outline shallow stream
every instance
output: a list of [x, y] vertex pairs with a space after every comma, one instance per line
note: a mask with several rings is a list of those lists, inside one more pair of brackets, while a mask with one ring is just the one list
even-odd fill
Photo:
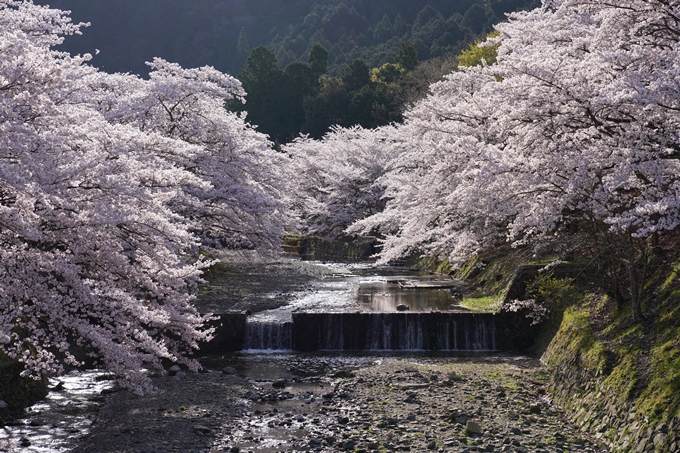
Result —
[[[181, 453], [236, 452], [245, 453], [338, 452], [433, 451], [466, 453], [480, 451], [555, 453], [570, 451], [601, 452], [596, 443], [569, 426], [545, 393], [543, 372], [537, 360], [519, 356], [490, 353], [475, 354], [450, 352], [330, 352], [304, 353], [251, 351], [239, 353], [206, 355], [201, 358], [205, 373], [154, 376], [159, 395], [140, 398], [112, 388], [106, 374], [99, 372], [74, 373], [51, 383], [53, 388], [46, 400], [28, 410], [25, 417], [0, 430], [0, 451], [53, 453], [72, 450], [77, 453]], [[296, 263], [262, 263], [227, 276], [221, 283], [234, 287], [211, 288], [209, 302], [215, 311], [248, 307], [248, 299], [259, 312], [252, 316], [251, 322], [284, 322], [296, 312], [391, 313], [401, 304], [414, 313], [459, 312], [456, 285], [443, 288], [413, 288], [442, 278], [405, 269], [375, 268], [365, 265]], [[480, 433], [466, 432], [467, 421], [479, 424]], [[241, 284], [248, 292], [237, 292]]]

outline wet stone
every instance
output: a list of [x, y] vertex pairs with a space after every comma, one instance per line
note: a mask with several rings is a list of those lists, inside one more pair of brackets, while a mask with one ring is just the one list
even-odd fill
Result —
[[238, 372], [236, 368], [229, 366], [222, 368], [222, 373], [228, 375], [236, 375]]
[[[154, 380], [162, 392], [147, 398], [136, 398], [125, 392], [112, 393], [94, 431], [73, 453], [150, 451], [207, 453], [220, 452], [286, 453], [307, 451], [319, 453], [405, 451], [422, 453], [429, 451], [452, 453], [493, 451], [545, 453], [580, 452], [600, 453], [608, 449], [581, 435], [579, 430], [564, 421], [559, 412], [551, 413], [549, 402], [540, 399], [536, 390], [527, 391], [522, 385], [542, 369], [532, 359], [494, 359], [493, 364], [458, 358], [348, 357], [290, 355], [255, 355], [237, 359], [227, 357], [240, 373], [228, 376], [220, 372], [225, 364], [214, 367], [217, 373], [197, 374], [177, 385], [173, 380], [160, 377]], [[282, 376], [287, 369], [296, 369], [296, 380], [287, 382], [285, 390], [272, 388], [270, 376]], [[432, 383], [432, 376], [450, 377], [452, 373], [462, 378], [450, 387]], [[532, 403], [543, 408], [540, 418], [523, 412]], [[355, 377], [334, 377], [338, 370], [351, 370]], [[122, 434], [117, 429], [122, 426], [133, 426], [135, 431]], [[508, 397], [502, 400], [495, 397], [501, 385]], [[317, 370], [315, 375], [299, 373], [305, 369]], [[403, 403], [410, 395], [417, 395], [413, 403]], [[101, 449], [100, 445], [110, 445], [109, 450]], [[653, 437], [645, 446], [653, 445]]]

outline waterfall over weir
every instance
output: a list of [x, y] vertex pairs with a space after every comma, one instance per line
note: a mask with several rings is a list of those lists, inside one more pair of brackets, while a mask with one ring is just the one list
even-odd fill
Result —
[[454, 351], [492, 351], [497, 349], [495, 318], [493, 314], [469, 313], [438, 313], [343, 313], [331, 314], [309, 313], [293, 313], [295, 348], [299, 350], [326, 350], [331, 351], [354, 350], [427, 350]]
[[[228, 312], [217, 315], [210, 323], [214, 330], [214, 339], [200, 346], [203, 352], [268, 351], [481, 351], [525, 352], [531, 347], [537, 330], [523, 312], [478, 313], [467, 311], [453, 295], [463, 292], [462, 282], [400, 268], [382, 268], [330, 264], [323, 268], [334, 272], [323, 276], [287, 303], [273, 309], [250, 314], [242, 312]], [[267, 293], [267, 299], [279, 297], [279, 293]], [[262, 281], [258, 280], [256, 286], [260, 288]]]
[[293, 322], [262, 321], [247, 321], [245, 327], [243, 350], [293, 350]]
[[473, 313], [292, 313], [292, 321], [278, 322], [271, 320], [248, 320], [245, 324], [243, 346], [244, 350], [352, 351], [369, 350], [393, 350], [484, 351], [494, 351], [498, 349], [495, 315], [491, 314]]

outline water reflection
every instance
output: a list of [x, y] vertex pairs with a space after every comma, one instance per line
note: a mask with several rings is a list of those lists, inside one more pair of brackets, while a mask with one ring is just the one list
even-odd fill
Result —
[[[372, 312], [395, 312], [400, 305], [407, 307], [409, 311], [421, 312], [442, 311], [464, 311], [457, 297], [461, 291], [462, 283], [445, 276], [436, 276], [418, 271], [408, 269], [388, 267], [355, 267], [348, 268], [346, 273], [338, 274], [322, 279], [315, 284], [315, 292], [302, 298], [299, 302], [310, 303], [328, 311], [343, 311], [358, 310]], [[317, 302], [326, 301], [323, 306]]]
[[438, 289], [430, 288], [426, 289], [416, 288], [403, 289], [399, 283], [405, 280], [385, 279], [381, 281], [359, 281], [358, 298], [362, 311], [379, 312], [394, 312], [400, 304], [408, 307], [409, 311], [423, 312], [438, 311], [455, 311], [464, 309], [452, 295], [450, 289]]

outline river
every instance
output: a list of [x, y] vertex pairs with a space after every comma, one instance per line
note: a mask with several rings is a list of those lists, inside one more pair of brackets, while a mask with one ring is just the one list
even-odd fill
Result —
[[[487, 345], [479, 351], [463, 351], [449, 343], [439, 351], [415, 351], [413, 346], [390, 352], [386, 346], [367, 351], [291, 351], [290, 340], [250, 339], [242, 352], [204, 354], [199, 358], [205, 369], [200, 373], [150, 373], [159, 393], [142, 398], [112, 387], [104, 372], [75, 373], [52, 382], [53, 390], [45, 401], [28, 410], [25, 417], [6, 427], [0, 437], [0, 451], [98, 453], [233, 452], [274, 453], [311, 451], [326, 452], [446, 451], [460, 453], [478, 451], [526, 452], [605, 451], [597, 443], [568, 424], [547, 393], [547, 374], [535, 358], [497, 352]], [[414, 316], [465, 312], [456, 295], [457, 288], [409, 288], [408, 282], [427, 282], [441, 278], [404, 269], [376, 268], [367, 265], [315, 263], [245, 257], [242, 262], [224, 268], [203, 290], [198, 307], [215, 311], [256, 310], [247, 323], [253, 328], [257, 325], [290, 323], [296, 313], [364, 314], [371, 316], [397, 312], [397, 307]]]

